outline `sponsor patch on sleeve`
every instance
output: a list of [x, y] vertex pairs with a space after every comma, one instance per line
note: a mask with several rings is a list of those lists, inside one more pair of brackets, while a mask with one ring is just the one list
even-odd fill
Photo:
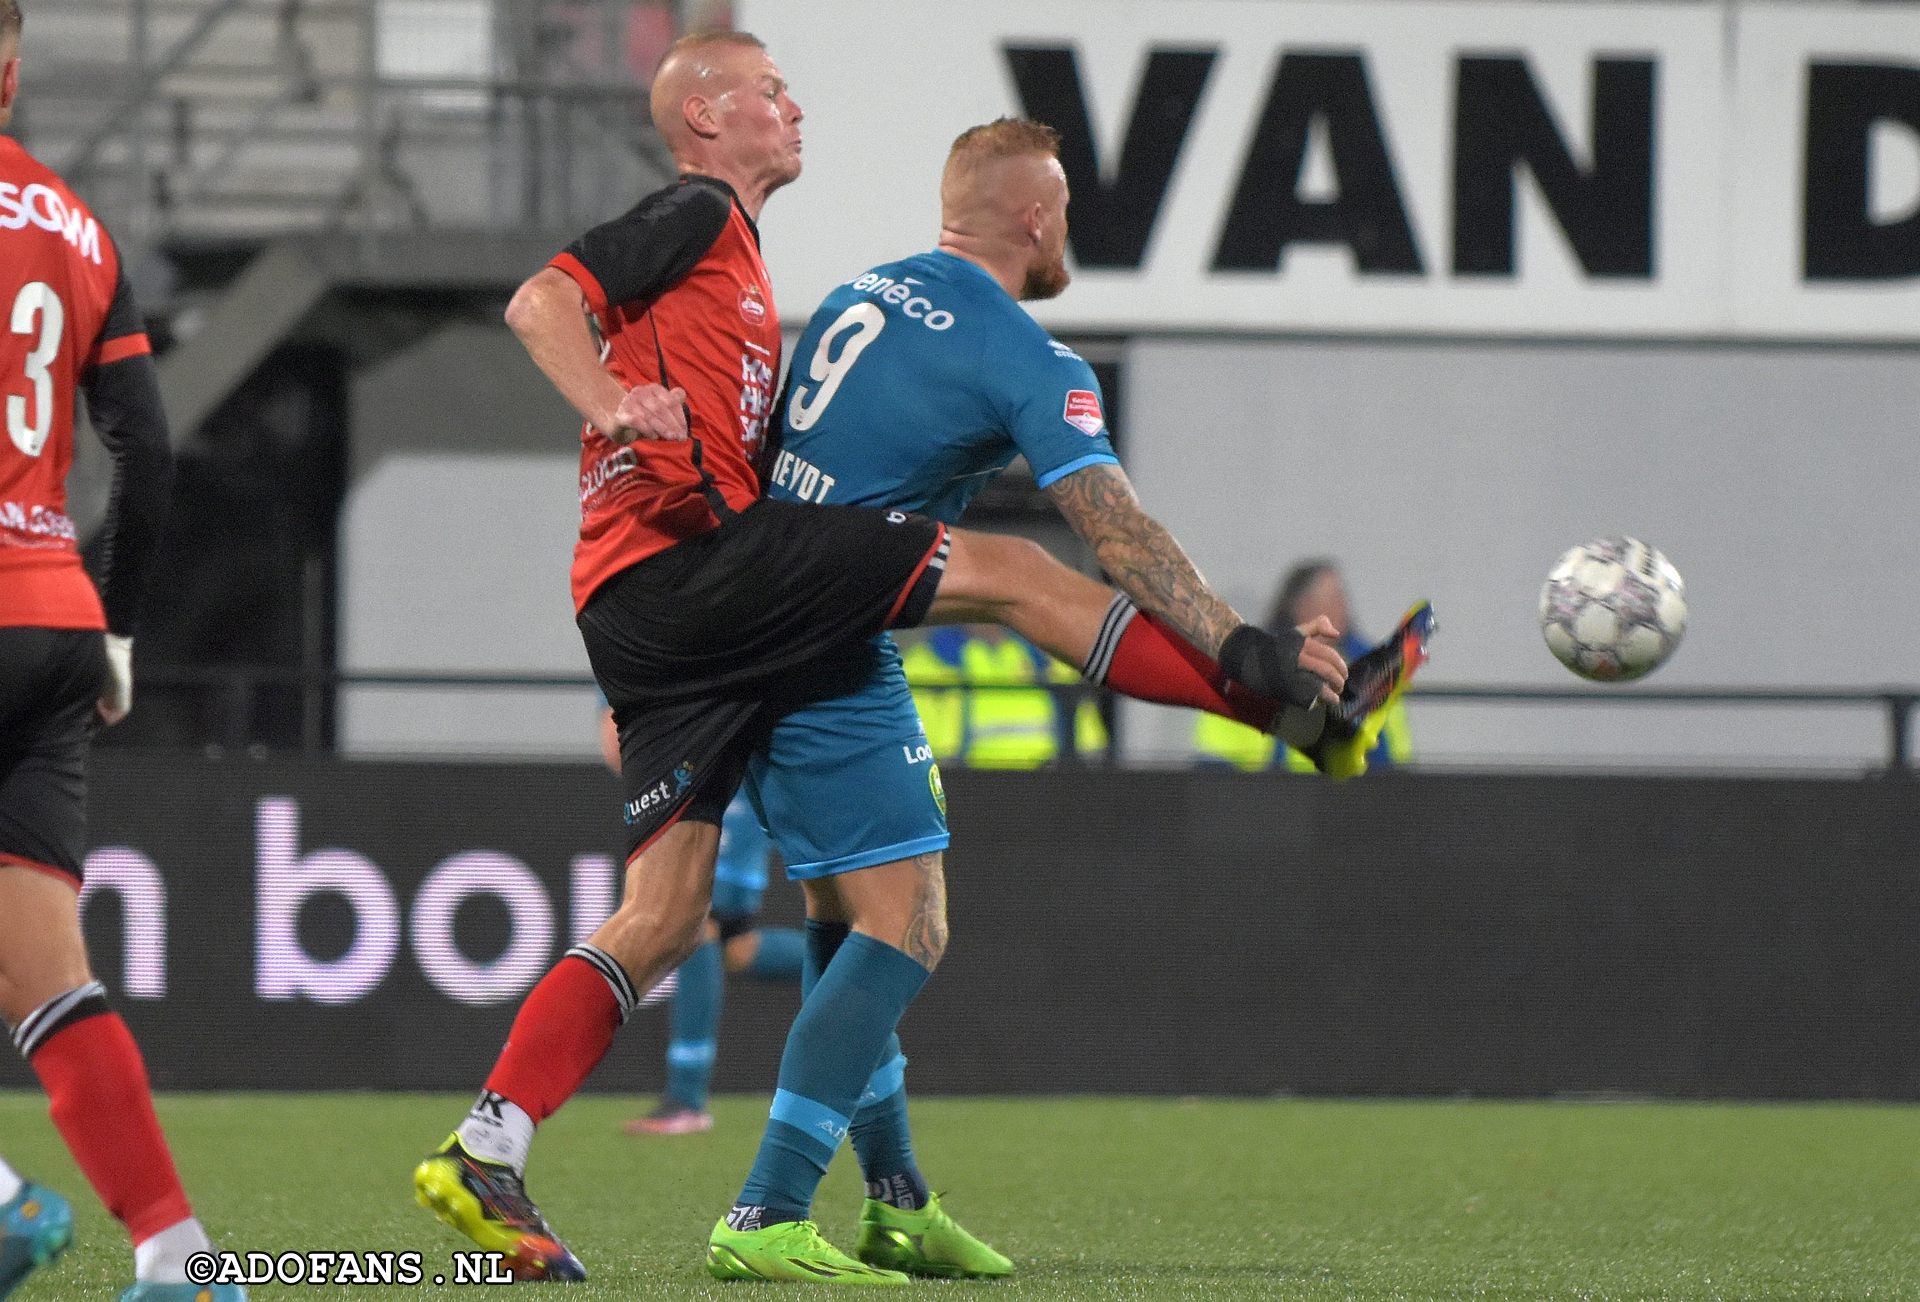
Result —
[[1087, 436], [1097, 437], [1104, 428], [1105, 424], [1098, 394], [1087, 390], [1071, 390], [1065, 397], [1064, 420]]

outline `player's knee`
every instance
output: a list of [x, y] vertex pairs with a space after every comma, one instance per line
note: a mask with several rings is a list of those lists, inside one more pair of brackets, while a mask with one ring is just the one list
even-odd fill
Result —
[[1034, 597], [1033, 584], [1053, 560], [1041, 545], [1022, 537], [965, 531], [957, 534], [941, 595], [997, 608], [1017, 605]]

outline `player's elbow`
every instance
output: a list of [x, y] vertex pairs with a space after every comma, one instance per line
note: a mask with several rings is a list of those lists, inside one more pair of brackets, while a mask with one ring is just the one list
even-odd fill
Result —
[[585, 301], [572, 281], [563, 274], [545, 267], [520, 286], [511, 299], [505, 313], [505, 322], [523, 341], [558, 314], [566, 311], [585, 312]]
[[515, 293], [509, 303], [504, 314], [505, 323], [523, 341], [534, 327], [539, 315], [539, 290], [536, 286], [537, 277], [523, 283]]

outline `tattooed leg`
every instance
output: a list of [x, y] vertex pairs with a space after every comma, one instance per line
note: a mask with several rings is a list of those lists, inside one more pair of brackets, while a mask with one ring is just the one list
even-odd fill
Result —
[[[1277, 701], [1229, 681], [1220, 656], [1230, 636], [1274, 644], [1272, 635], [1252, 628], [1208, 585], [1167, 530], [1143, 511], [1124, 473], [1117, 466], [1100, 464], [1070, 474], [1046, 489], [1065, 518], [1093, 550], [1121, 593], [1069, 569], [1028, 539], [953, 530], [948, 561], [927, 623], [1002, 623], [1095, 681], [1138, 699], [1201, 708], [1266, 730], [1278, 716]], [[1288, 674], [1321, 684], [1327, 701], [1345, 685], [1346, 665], [1330, 641], [1312, 628], [1257, 681], [1272, 679], [1291, 696], [1299, 687]], [[1133, 620], [1136, 607], [1148, 619]]]
[[942, 853], [935, 852], [804, 883], [810, 922], [842, 925], [899, 949], [930, 972], [937, 966], [947, 946], [948, 930]]

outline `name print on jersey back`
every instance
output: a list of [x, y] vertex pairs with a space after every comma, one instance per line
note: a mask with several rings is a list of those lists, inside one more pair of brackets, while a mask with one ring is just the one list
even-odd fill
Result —
[[24, 187], [12, 182], [0, 181], [0, 232], [25, 230], [29, 225], [59, 236], [96, 267], [103, 264], [101, 232], [96, 220], [83, 209], [67, 203], [59, 193], [44, 183], [30, 183]]
[[1041, 486], [1095, 461], [1115, 461], [1104, 425], [1098, 383], [1086, 362], [1050, 336], [983, 267], [938, 250], [879, 267], [841, 284], [819, 307], [796, 346], [780, 454], [769, 476], [768, 495], [801, 502], [899, 507], [953, 523], [988, 478], [1024, 454]]

